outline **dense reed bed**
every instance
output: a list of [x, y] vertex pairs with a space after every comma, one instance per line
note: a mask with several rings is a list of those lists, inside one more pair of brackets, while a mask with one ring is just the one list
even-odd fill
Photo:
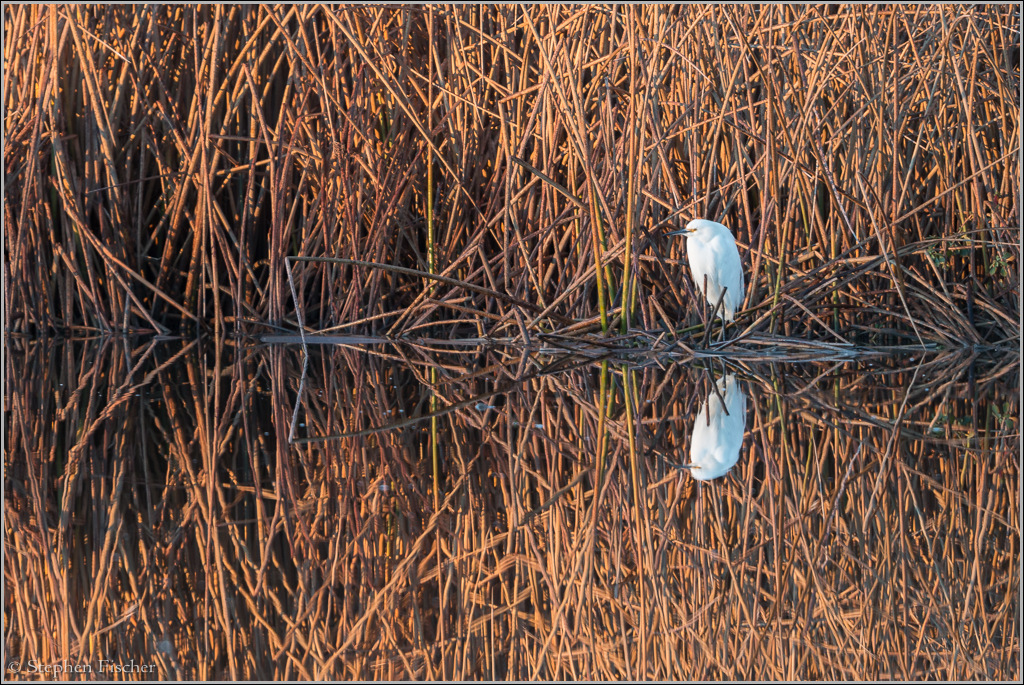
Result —
[[[9, 379], [5, 511], [5, 653], [9, 662], [97, 664], [98, 658], [154, 664], [161, 679], [311, 678], [522, 679], [1020, 679], [1019, 360], [946, 355], [828, 365], [729, 366], [741, 376], [750, 409], [739, 463], [726, 479], [701, 485], [671, 464], [685, 462], [693, 421], [711, 383], [699, 365], [639, 365], [528, 354], [507, 348], [442, 351], [408, 345], [370, 349], [315, 348], [300, 396], [301, 350], [176, 343], [135, 343], [109, 337], [106, 343], [14, 344]], [[299, 437], [363, 433], [289, 446], [286, 439], [296, 404]], [[439, 415], [383, 430], [429, 411], [435, 397]]]
[[698, 323], [693, 292], [684, 275], [681, 246], [660, 235], [694, 217], [716, 218], [735, 230], [748, 276], [745, 323], [760, 333], [881, 344], [975, 344], [1014, 340], [1020, 333], [1020, 8], [1012, 4], [956, 6], [466, 6], [450, 7], [202, 6], [4, 6], [5, 320], [8, 331], [42, 336], [89, 330], [266, 332], [266, 324], [294, 329], [297, 322], [287, 283], [285, 257], [327, 257], [368, 263], [296, 263], [297, 294], [311, 328], [416, 336], [428, 324], [435, 336], [654, 331]]

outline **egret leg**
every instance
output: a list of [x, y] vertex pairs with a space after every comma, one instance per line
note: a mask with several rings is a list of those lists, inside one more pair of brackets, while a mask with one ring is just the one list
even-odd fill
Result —
[[705, 320], [705, 331], [702, 340], [701, 347], [706, 349], [709, 345], [710, 337], [714, 319], [714, 313], [712, 310], [711, 316]]
[[704, 274], [703, 279], [703, 287], [700, 294], [701, 310], [702, 319], [706, 328], [708, 324], [708, 320], [706, 314], [706, 303], [708, 288], [708, 278], [707, 274]]
[[719, 339], [721, 341], [725, 341], [725, 335], [728, 324], [724, 316], [724, 298], [729, 287], [725, 287], [722, 291], [719, 301], [718, 306], [716, 306], [716, 311], [720, 305], [723, 314], [721, 318], [722, 322], [722, 326]]
[[[727, 288], [723, 288], [723, 289], [714, 308], [713, 309], [711, 318], [708, 321], [705, 332], [705, 336], [703, 342], [704, 346], [706, 348], [710, 337], [711, 327], [721, 308], [724, 307], [724, 299]], [[722, 334], [724, 337], [724, 315], [723, 318], [723, 330]]]
[[[715, 376], [713, 366], [714, 363], [712, 359], [711, 363], [712, 367], [710, 370], [706, 367], [704, 369], [703, 380], [707, 380], [710, 376], [710, 383], [713, 390], [716, 394], [718, 393], [717, 384], [715, 380]], [[703, 412], [706, 422], [706, 426], [710, 426], [710, 406], [707, 406], [707, 411]], [[724, 405], [724, 398], [723, 400], [723, 407]]]
[[[725, 399], [714, 378], [714, 376], [712, 373], [712, 388], [714, 393], [721, 404], [722, 409], [727, 417], [729, 414]], [[723, 369], [723, 378], [724, 376], [724, 367]]]
[[701, 348], [707, 348], [709, 340], [710, 329], [713, 318], [713, 312], [711, 318], [705, 317], [707, 293], [708, 291], [707, 274], [704, 274], [703, 281], [703, 288], [700, 294], [700, 303], [702, 319], [705, 329], [701, 344]]

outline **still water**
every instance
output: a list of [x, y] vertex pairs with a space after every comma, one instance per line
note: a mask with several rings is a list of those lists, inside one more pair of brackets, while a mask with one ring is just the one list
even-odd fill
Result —
[[541, 349], [416, 344], [323, 346], [263, 345], [113, 340], [50, 344], [10, 341], [5, 392], [5, 640], [8, 677], [35, 679], [59, 669], [63, 678], [218, 679], [642, 679], [875, 679], [886, 678], [1014, 679], [1020, 676], [1019, 358], [954, 353], [780, 360], [572, 356]]

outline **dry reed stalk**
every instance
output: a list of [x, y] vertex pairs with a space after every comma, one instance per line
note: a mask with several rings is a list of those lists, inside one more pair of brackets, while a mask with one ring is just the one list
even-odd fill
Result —
[[[880, 344], [976, 344], [1018, 339], [1020, 313], [1019, 12], [1014, 6], [555, 7], [87, 7], [22, 5], [5, 8], [5, 230], [6, 326], [12, 332], [43, 335], [81, 330], [194, 330], [262, 332], [262, 324], [294, 325], [283, 260], [290, 256], [329, 257], [406, 267], [501, 292], [545, 314], [525, 323], [527, 336], [550, 329], [558, 317], [641, 331], [692, 324], [694, 296], [677, 244], [662, 244], [661, 229], [700, 215], [734, 227], [749, 274], [748, 309], [771, 312], [755, 332]], [[482, 293], [424, 298], [423, 282], [395, 271], [317, 264], [299, 270], [300, 290], [311, 323], [395, 335], [432, 317], [453, 320], [435, 328], [438, 336], [503, 335], [517, 316], [505, 302]]]

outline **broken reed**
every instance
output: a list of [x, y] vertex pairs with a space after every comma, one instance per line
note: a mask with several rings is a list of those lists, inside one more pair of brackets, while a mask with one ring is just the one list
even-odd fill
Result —
[[734, 228], [749, 277], [746, 305], [760, 332], [886, 344], [931, 341], [958, 344], [1010, 340], [1019, 333], [1020, 195], [1020, 9], [1012, 5], [927, 6], [363, 7], [5, 6], [6, 329], [42, 335], [80, 330], [266, 330], [261, 324], [295, 326], [284, 268], [285, 256], [333, 257], [395, 265], [437, 274], [531, 302], [535, 312], [474, 292], [368, 267], [309, 265], [298, 273], [308, 322], [355, 333], [411, 333], [428, 321], [438, 336], [558, 329], [565, 319], [591, 321], [602, 330], [671, 329], [696, 321], [694, 294], [682, 258], [682, 241], [664, 241], [659, 234], [696, 216], [717, 219]]
[[[1019, 362], [1011, 357], [987, 360], [959, 354], [927, 355], [901, 369], [892, 359], [874, 358], [871, 365], [753, 365], [739, 370], [749, 409], [743, 446], [732, 475], [701, 486], [671, 464], [686, 463], [692, 427], [712, 381], [697, 365], [641, 368], [585, 360], [576, 368], [565, 359], [507, 348], [437, 351], [410, 345], [364, 350], [312, 347], [305, 393], [296, 396], [305, 358], [301, 349], [108, 339], [84, 344], [14, 343], [11, 381], [5, 506], [5, 648], [10, 660], [87, 663], [126, 652], [167, 679], [393, 679], [774, 680], [924, 678], [1019, 680]], [[436, 395], [442, 407], [486, 396], [483, 411], [472, 403], [438, 418], [350, 438], [287, 445], [292, 403], [298, 400], [302, 437], [386, 427], [425, 412]], [[439, 477], [429, 455], [438, 440], [443, 450]]]

